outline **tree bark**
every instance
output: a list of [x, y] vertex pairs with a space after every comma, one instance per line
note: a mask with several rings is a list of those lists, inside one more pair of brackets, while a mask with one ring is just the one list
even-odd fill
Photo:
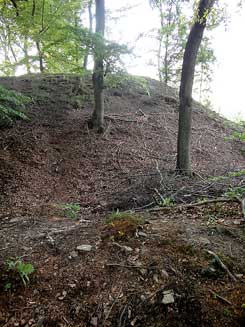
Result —
[[40, 42], [38, 41], [36, 41], [36, 45], [38, 53], [39, 63], [39, 68], [41, 73], [43, 73], [45, 69], [44, 66], [43, 60], [43, 56], [40, 46]]
[[91, 121], [91, 127], [98, 128], [98, 131], [103, 132], [104, 116], [104, 41], [105, 19], [105, 5], [104, 0], [96, 0], [96, 39], [94, 53], [94, 68], [93, 77], [94, 97], [95, 105]]
[[182, 68], [181, 82], [179, 94], [180, 101], [179, 112], [178, 140], [177, 147], [177, 171], [188, 175], [192, 175], [191, 166], [191, 128], [192, 106], [192, 93], [195, 69], [196, 61], [198, 52], [203, 36], [207, 21], [207, 18], [214, 4], [215, 0], [200, 0], [198, 5], [196, 17], [195, 21], [191, 29], [185, 49]]

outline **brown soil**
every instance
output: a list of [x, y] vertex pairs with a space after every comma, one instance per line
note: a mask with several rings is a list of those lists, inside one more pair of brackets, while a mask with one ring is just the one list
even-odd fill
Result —
[[[106, 90], [106, 128], [102, 135], [88, 129], [87, 123], [92, 109], [90, 102], [83, 102], [83, 109], [73, 110], [71, 101], [63, 96], [62, 86], [48, 90], [45, 99], [35, 97], [29, 112], [30, 121], [18, 123], [14, 128], [0, 131], [0, 267], [0, 326], [188, 326], [245, 326], [245, 252], [244, 248], [245, 232], [240, 204], [234, 201], [208, 204], [192, 207], [185, 204], [204, 198], [213, 198], [221, 195], [234, 185], [244, 186], [244, 177], [231, 177], [225, 180], [209, 180], [208, 176], [225, 175], [229, 172], [245, 168], [240, 142], [224, 140], [232, 133], [232, 128], [227, 126], [227, 121], [195, 104], [193, 116], [193, 160], [194, 178], [181, 177], [175, 174], [177, 124], [177, 103], [173, 89], [162, 87], [157, 81], [148, 80], [149, 95], [141, 88], [131, 83], [121, 89]], [[30, 277], [30, 281], [25, 288], [17, 273], [6, 272], [4, 266], [8, 258], [19, 258], [34, 265], [35, 271]], [[126, 220], [110, 225], [105, 222], [109, 213], [117, 209], [121, 211], [135, 209], [146, 220], [143, 225]], [[216, 266], [214, 275], [206, 273], [213, 258], [206, 250], [214, 251], [237, 279], [232, 280], [225, 271]], [[157, 211], [147, 210], [170, 196], [178, 206]], [[63, 204], [80, 204], [80, 210], [73, 218], [63, 212]], [[162, 304], [165, 290], [170, 290], [174, 297], [174, 303]], [[87, 252], [76, 251], [76, 246], [92, 244], [92, 250]], [[13, 288], [9, 291], [4, 290], [8, 282]]]

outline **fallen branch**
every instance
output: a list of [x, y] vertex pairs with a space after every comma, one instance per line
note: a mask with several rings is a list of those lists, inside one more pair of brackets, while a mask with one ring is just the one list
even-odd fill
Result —
[[216, 262], [228, 275], [235, 283], [237, 281], [236, 277], [232, 274], [228, 268], [221, 260], [217, 254], [209, 250], [206, 250], [206, 252], [213, 256]]
[[228, 300], [225, 298], [221, 296], [212, 290], [210, 289], [208, 290], [217, 298], [226, 303], [230, 305], [232, 305], [232, 303]]
[[174, 209], [172, 208], [178, 209], [182, 209], [186, 208], [193, 207], [201, 206], [207, 204], [227, 202], [239, 202], [237, 198], [227, 199], [229, 198], [218, 198], [216, 199], [208, 200], [204, 200], [199, 202], [187, 204], [177, 206], [161, 207], [153, 208], [148, 210], [149, 212], [165, 210], [166, 209]]
[[107, 119], [120, 121], [125, 122], [139, 123], [140, 121], [133, 119], [132, 120], [120, 118], [121, 117], [117, 117], [105, 115], [104, 117]]
[[148, 269], [147, 267], [134, 265], [126, 265], [122, 264], [110, 263], [106, 263], [105, 266], [111, 267], [116, 266], [114, 267], [119, 267], [131, 269], [131, 268], [142, 269]]

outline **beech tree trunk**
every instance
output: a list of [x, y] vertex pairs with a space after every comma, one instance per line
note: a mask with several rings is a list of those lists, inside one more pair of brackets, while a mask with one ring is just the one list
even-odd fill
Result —
[[215, 0], [200, 0], [198, 6], [195, 21], [191, 29], [185, 49], [182, 68], [181, 82], [179, 94], [180, 101], [179, 112], [178, 140], [177, 149], [177, 171], [188, 175], [192, 175], [191, 166], [191, 133], [192, 99], [192, 93], [195, 69], [196, 61], [198, 52], [203, 36], [207, 21], [207, 18], [214, 4]]
[[94, 53], [94, 68], [93, 77], [94, 97], [95, 105], [94, 110], [92, 115], [91, 124], [93, 128], [97, 128], [99, 132], [103, 132], [104, 116], [104, 41], [105, 19], [105, 4], [104, 0], [96, 0], [96, 39]]
[[43, 54], [41, 50], [40, 43], [39, 41], [36, 41], [36, 45], [38, 53], [39, 63], [39, 68], [41, 73], [43, 73], [45, 69], [44, 67], [43, 58]]

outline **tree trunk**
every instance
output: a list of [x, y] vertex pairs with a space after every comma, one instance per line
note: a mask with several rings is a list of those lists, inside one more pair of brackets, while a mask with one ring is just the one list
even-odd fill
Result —
[[104, 41], [105, 19], [105, 7], [104, 0], [96, 0], [96, 34], [97, 34], [96, 38], [94, 54], [94, 68], [93, 77], [94, 97], [95, 105], [91, 121], [91, 127], [98, 128], [98, 131], [103, 132], [104, 116], [104, 57]]
[[44, 66], [43, 60], [43, 56], [40, 46], [40, 42], [38, 41], [36, 41], [36, 45], [38, 53], [39, 63], [39, 68], [41, 73], [43, 73], [45, 69]]
[[191, 29], [185, 49], [182, 69], [181, 82], [179, 94], [180, 101], [179, 112], [178, 142], [177, 147], [177, 171], [188, 175], [192, 175], [191, 166], [191, 127], [192, 105], [192, 94], [194, 75], [197, 56], [198, 52], [206, 25], [208, 15], [213, 7], [215, 0], [200, 0], [198, 5], [196, 19]]
[[158, 62], [158, 69], [159, 81], [161, 82], [163, 81], [162, 66], [162, 57], [161, 59], [162, 47], [163, 35], [162, 30], [164, 26], [163, 10], [162, 3], [159, 4], [160, 16], [160, 21], [161, 29], [159, 31], [159, 44], [157, 56]]
[[[89, 23], [89, 31], [92, 35], [93, 29], [93, 22], [92, 5], [92, 1], [90, 0], [88, 4]], [[85, 70], [87, 70], [88, 61], [89, 51], [89, 46], [86, 47], [86, 52], [84, 57], [83, 68]]]
[[31, 73], [31, 69], [29, 60], [28, 47], [28, 40], [26, 36], [25, 35], [23, 44], [24, 58], [25, 65], [27, 72], [27, 74], [30, 74]]

